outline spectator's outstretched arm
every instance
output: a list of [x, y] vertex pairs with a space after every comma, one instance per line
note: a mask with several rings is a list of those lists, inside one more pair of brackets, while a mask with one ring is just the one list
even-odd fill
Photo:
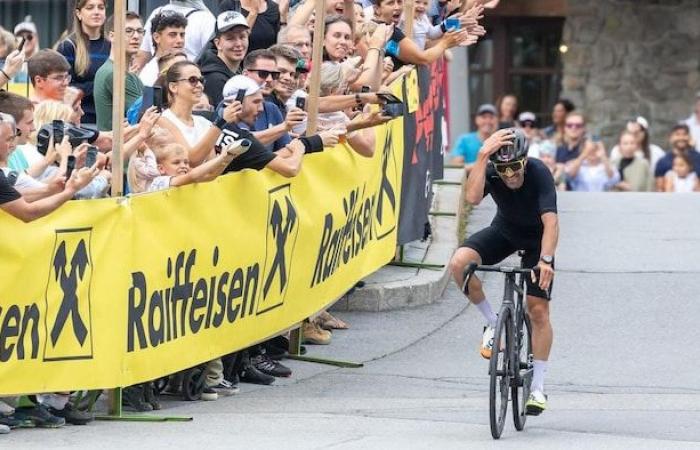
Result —
[[90, 168], [83, 168], [75, 172], [62, 191], [49, 197], [29, 203], [23, 198], [18, 199], [4, 204], [0, 204], [0, 208], [15, 217], [27, 223], [47, 215], [55, 210], [69, 200], [80, 190], [89, 184], [98, 173], [97, 166]]
[[293, 108], [286, 115], [284, 122], [265, 130], [257, 131], [252, 133], [263, 145], [268, 145], [276, 141], [292, 130], [294, 126], [302, 124], [304, 120], [306, 120], [307, 114], [302, 110], [297, 108]]
[[353, 90], [358, 91], [364, 86], [369, 86], [371, 91], [378, 91], [382, 80], [383, 60], [385, 55], [384, 46], [390, 38], [394, 28], [389, 27], [385, 24], [379, 24], [370, 38], [369, 48], [363, 64], [363, 71], [359, 78], [351, 85]]
[[227, 148], [214, 158], [205, 162], [198, 166], [193, 168], [186, 174], [176, 176], [171, 179], [170, 186], [178, 186], [201, 182], [211, 181], [220, 175], [226, 168], [233, 159], [239, 155], [233, 148], [229, 149]]
[[305, 152], [305, 146], [299, 139], [295, 139], [284, 148], [289, 152], [282, 154], [278, 153], [275, 158], [266, 165], [267, 168], [276, 172], [285, 177], [290, 178], [296, 176], [300, 172], [302, 164], [302, 159]]
[[11, 81], [19, 71], [20, 71], [25, 60], [25, 55], [23, 51], [14, 50], [7, 55], [3, 66], [0, 70], [0, 85], [3, 85]]
[[421, 50], [412, 39], [407, 38], [401, 40], [399, 44], [400, 52], [400, 60], [407, 63], [425, 65], [432, 63], [441, 57], [447, 49], [451, 48], [458, 45], [469, 37], [465, 29], [458, 31], [451, 31], [444, 34], [436, 43], [433, 47], [425, 50]]
[[314, 11], [315, 7], [313, 0], [305, 0], [302, 4], [297, 7], [292, 17], [288, 21], [288, 26], [296, 25], [300, 26], [305, 27], [311, 15]]
[[123, 159], [126, 160], [130, 159], [131, 157], [145, 141], [151, 137], [153, 133], [153, 127], [160, 118], [161, 114], [157, 110], [156, 106], [150, 106], [145, 112], [138, 125], [136, 134], [125, 142], [124, 146]]
[[375, 93], [361, 93], [360, 94], [342, 95], [335, 95], [319, 97], [319, 112], [323, 113], [341, 111], [357, 106], [357, 98], [359, 98], [363, 104], [382, 104], [383, 102]]

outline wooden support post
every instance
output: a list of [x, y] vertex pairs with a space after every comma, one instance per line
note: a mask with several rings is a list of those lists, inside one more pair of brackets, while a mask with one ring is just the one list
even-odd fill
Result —
[[311, 135], [316, 134], [319, 105], [320, 85], [320, 72], [323, 59], [323, 43], [325, 31], [325, 0], [315, 0], [315, 27], [313, 40], [312, 61], [312, 69], [310, 77], [309, 94], [307, 105], [308, 116], [307, 135]]
[[118, 197], [123, 195], [123, 162], [122, 151], [124, 139], [123, 138], [123, 126], [125, 106], [125, 76], [127, 68], [125, 49], [126, 42], [125, 29], [126, 8], [125, 0], [114, 0], [114, 40], [111, 45], [114, 52], [113, 96], [112, 122], [113, 126], [112, 171], [112, 197]]
[[414, 0], [404, 0], [404, 27], [403, 31], [406, 36], [413, 39], [414, 10]]

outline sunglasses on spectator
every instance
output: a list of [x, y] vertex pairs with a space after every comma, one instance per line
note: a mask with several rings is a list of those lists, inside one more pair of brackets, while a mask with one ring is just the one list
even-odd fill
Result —
[[278, 71], [271, 71], [259, 69], [247, 69], [251, 72], [256, 72], [261, 79], [266, 79], [270, 77], [274, 80], [278, 80], [280, 76], [280, 72]]
[[584, 128], [585, 125], [582, 123], [566, 123], [565, 126], [567, 128], [576, 129], [580, 129]]
[[191, 76], [187, 78], [176, 79], [177, 82], [182, 81], [187, 81], [191, 86], [196, 87], [200, 82], [203, 86], [205, 81], [204, 77]]
[[522, 125], [523, 128], [535, 128], [535, 123], [531, 121], [523, 121], [521, 125]]
[[506, 174], [510, 171], [511, 173], [516, 172], [523, 169], [525, 164], [525, 158], [517, 160], [506, 163], [494, 163], [494, 167], [496, 171], [500, 174]]
[[145, 35], [145, 29], [143, 28], [131, 28], [129, 27], [125, 29], [125, 34], [130, 37], [134, 35], [136, 33], [141, 36]]
[[21, 38], [22, 38], [26, 41], [32, 41], [34, 37], [32, 33], [26, 32], [21, 32], [16, 35], [16, 37]]

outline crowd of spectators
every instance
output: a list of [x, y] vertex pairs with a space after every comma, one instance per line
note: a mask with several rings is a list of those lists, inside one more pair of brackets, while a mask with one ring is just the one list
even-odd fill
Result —
[[[330, 149], [342, 140], [361, 157], [372, 157], [375, 149], [373, 127], [393, 120], [382, 108], [381, 91], [415, 65], [436, 62], [451, 47], [474, 44], [486, 31], [479, 23], [483, 9], [481, 0], [415, 1], [415, 33], [408, 37], [403, 31], [403, 0], [377, 0], [355, 3], [351, 0], [326, 0], [324, 23], [315, 23], [314, 1], [263, 0], [219, 1], [219, 11], [212, 11], [200, 0], [174, 0], [142, 17], [133, 11], [126, 14], [123, 30], [115, 30], [114, 17], [107, 17], [107, 0], [76, 0], [71, 25], [51, 48], [40, 48], [38, 30], [29, 16], [13, 32], [0, 31], [0, 86], [10, 82], [31, 84], [31, 95], [24, 96], [0, 90], [0, 210], [26, 222], [45, 216], [72, 199], [92, 199], [112, 195], [113, 104], [120, 95], [125, 99], [122, 160], [126, 168], [125, 192], [133, 195], [211, 180], [220, 175], [243, 170], [272, 170], [287, 178], [301, 174], [305, 155]], [[239, 381], [269, 385], [278, 377], [289, 377], [293, 372], [279, 361], [287, 356], [288, 342], [285, 336], [278, 336], [266, 342], [204, 364], [205, 384], [201, 400], [212, 400], [237, 393]], [[54, 427], [88, 423], [93, 417], [67, 392], [38, 394], [14, 408], [15, 399], [0, 400], [0, 434], [18, 426]], [[347, 329], [349, 325], [325, 311], [302, 324], [304, 344], [329, 344], [333, 329]], [[140, 411], [160, 408], [153, 382], [124, 389], [124, 405]], [[307, 134], [310, 67], [320, 68], [320, 91], [317, 134]], [[116, 39], [122, 39], [127, 62], [124, 92], [114, 92]], [[322, 61], [311, 60], [313, 32], [324, 30]], [[182, 395], [182, 376], [173, 374], [163, 392], [173, 395]]]
[[451, 163], [464, 164], [467, 171], [471, 168], [483, 141], [499, 128], [521, 127], [529, 142], [528, 157], [541, 159], [550, 170], [559, 190], [595, 192], [611, 191], [624, 192], [700, 192], [700, 92], [698, 92], [691, 117], [680, 121], [671, 127], [665, 149], [650, 142], [649, 123], [646, 118], [640, 116], [629, 119], [618, 135], [615, 145], [608, 151], [599, 136], [589, 131], [585, 116], [567, 98], [556, 101], [551, 114], [552, 124], [542, 128], [536, 115], [529, 111], [518, 112], [518, 98], [511, 94], [499, 98], [496, 106], [489, 104], [480, 105], [475, 112], [475, 131], [463, 135], [458, 138], [451, 152]]

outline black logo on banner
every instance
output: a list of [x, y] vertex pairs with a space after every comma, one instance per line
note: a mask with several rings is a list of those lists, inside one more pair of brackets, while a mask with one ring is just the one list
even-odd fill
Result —
[[46, 291], [46, 339], [44, 349], [44, 361], [52, 361], [75, 359], [91, 359], [93, 355], [91, 334], [90, 305], [90, 287], [92, 275], [92, 260], [90, 250], [91, 227], [82, 229], [62, 230], [56, 231], [56, 241], [51, 262], [49, 278]]
[[387, 236], [396, 228], [397, 218], [396, 212], [397, 208], [396, 193], [395, 187], [397, 183], [397, 179], [398, 171], [396, 165], [395, 154], [393, 150], [393, 127], [388, 126], [383, 148], [382, 159], [382, 172], [375, 213], [375, 235], [379, 241]]
[[264, 281], [257, 306], [257, 315], [262, 314], [283, 304], [288, 286], [291, 272], [291, 261], [297, 238], [299, 226], [297, 212], [291, 194], [290, 185], [286, 184], [268, 192], [268, 228], [266, 240], [266, 254], [264, 270]]

